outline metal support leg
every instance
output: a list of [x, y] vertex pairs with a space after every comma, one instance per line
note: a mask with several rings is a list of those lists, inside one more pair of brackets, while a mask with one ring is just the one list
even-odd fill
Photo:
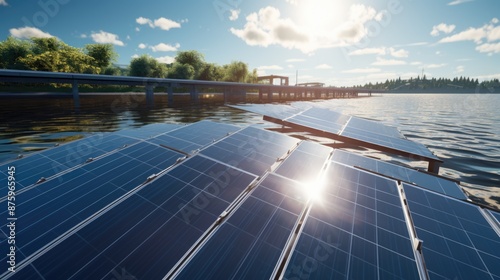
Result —
[[78, 83], [77, 81], [73, 81], [72, 86], [72, 91], [74, 102], [75, 109], [80, 107], [79, 92], [78, 87]]

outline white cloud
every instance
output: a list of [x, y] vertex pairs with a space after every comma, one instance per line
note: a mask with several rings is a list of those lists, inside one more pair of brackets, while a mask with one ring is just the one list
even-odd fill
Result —
[[82, 34], [81, 33], [80, 38], [86, 39], [84, 38], [88, 38], [87, 34]]
[[447, 5], [451, 6], [460, 4], [473, 1], [474, 0], [455, 0], [453, 1], [448, 3]]
[[161, 18], [154, 20], [154, 26], [167, 31], [173, 28], [180, 28], [181, 26], [181, 24], [179, 23], [163, 17], [162, 16]]
[[500, 73], [495, 73], [497, 74], [479, 75], [481, 76], [470, 77], [472, 78], [482, 80], [483, 80], [500, 79]]
[[241, 10], [231, 9], [230, 12], [229, 20], [234, 21], [238, 19], [239, 17], [239, 13], [240, 15]]
[[135, 31], [139, 32], [141, 30], [139, 29], [141, 28], [137, 27], [136, 26]]
[[327, 64], [321, 64], [319, 65], [318, 65], [314, 68], [319, 69], [332, 69], [333, 67]]
[[43, 31], [37, 28], [31, 27], [24, 27], [20, 28], [13, 28], [9, 30], [11, 35], [14, 37], [19, 38], [24, 38], [29, 39], [34, 37], [35, 38], [46, 38], [55, 37], [50, 34]]
[[363, 74], [372, 73], [376, 73], [381, 71], [381, 69], [377, 68], [354, 68], [356, 69], [345, 70], [341, 72], [344, 73], [354, 73], [358, 74], [362, 73]]
[[385, 59], [383, 58], [377, 57], [377, 61], [376, 62], [372, 63], [372, 65], [379, 66], [387, 66], [402, 65], [406, 65], [406, 62], [402, 60], [389, 59]]
[[396, 50], [396, 49], [391, 47], [391, 48], [380, 47], [378, 48], [370, 48], [358, 49], [347, 54], [350, 55], [366, 55], [371, 54], [382, 55], [389, 54], [393, 56], [394, 57], [402, 58], [403, 57], [408, 57], [409, 52], [403, 49]]
[[448, 64], [443, 63], [441, 64], [430, 64], [425, 66], [425, 68], [435, 69], [436, 68], [441, 68], [447, 65]]
[[141, 57], [137, 54], [135, 54], [131, 56], [132, 59]]
[[432, 30], [430, 34], [433, 36], [437, 36], [442, 32], [446, 34], [448, 34], [452, 32], [455, 28], [457, 26], [453, 25], [448, 25], [444, 23], [441, 23], [438, 25], [433, 26]]
[[164, 57], [159, 57], [155, 59], [161, 63], [170, 64], [174, 62], [175, 62], [175, 58], [170, 56], [162, 56]]
[[147, 45], [143, 43], [140, 43], [138, 46], [139, 49], [143, 49], [147, 48]]
[[153, 51], [154, 52], [162, 52], [177, 51], [180, 46], [180, 44], [178, 43], [175, 45], [171, 45], [163, 43], [161, 43], [154, 46], [151, 46], [151, 48]]
[[248, 45], [266, 47], [272, 45], [278, 45], [290, 49], [297, 49], [305, 53], [311, 53], [317, 49], [351, 45], [359, 42], [363, 37], [367, 36], [368, 31], [364, 24], [371, 20], [380, 20], [381, 18], [375, 9], [364, 5], [359, 4], [357, 5], [352, 5], [350, 9], [348, 19], [341, 26], [333, 25], [330, 27], [331, 32], [326, 34], [319, 34], [315, 32], [306, 31], [304, 27], [299, 25], [289, 18], [283, 18], [280, 12], [277, 8], [270, 6], [261, 9], [257, 12], [252, 13], [246, 17], [246, 23], [242, 29], [232, 28], [230, 30], [234, 35], [245, 41]]
[[[167, 31], [173, 28], [180, 28], [181, 24], [172, 20], [162, 17], [159, 18], [154, 20], [149, 19], [149, 18], [140, 17], [136, 19], [136, 23], [140, 24], [141, 25], [147, 25], [152, 28], [158, 27], [159, 28]], [[180, 22], [186, 22], [189, 20], [185, 19]], [[135, 31], [139, 31], [137, 27]]]
[[385, 55], [386, 53], [386, 48], [382, 47], [378, 48], [370, 48], [358, 49], [347, 54], [350, 55], [365, 55], [372, 54], [381, 55]]
[[409, 52], [403, 49], [401, 49], [397, 50], [393, 48], [389, 48], [388, 50], [390, 54], [394, 57], [400, 58], [407, 57], [408, 57], [409, 53]]
[[482, 53], [500, 53], [500, 42], [492, 44], [488, 43], [487, 43], [480, 45], [476, 47], [476, 50]]
[[439, 43], [446, 43], [462, 41], [473, 41], [478, 44], [482, 43], [482, 39], [486, 39], [490, 42], [500, 39], [500, 26], [494, 26], [499, 23], [497, 18], [493, 18], [490, 23], [486, 24], [481, 27], [477, 28], [471, 27], [463, 31], [448, 37], [446, 37], [440, 40]]
[[7, 4], [6, 0], [0, 0], [0, 6], [8, 6], [8, 2]]
[[90, 35], [94, 42], [99, 43], [108, 43], [119, 46], [124, 46], [124, 44], [121, 40], [120, 42], [118, 35], [112, 33], [106, 32], [101, 30], [100, 32], [96, 33], [94, 32]]
[[417, 61], [413, 62], [411, 62], [410, 65], [414, 65], [414, 66], [418, 65], [422, 65], [424, 63]]
[[455, 70], [455, 73], [460, 73], [464, 72], [465, 68], [464, 66], [457, 66]]
[[144, 25], [146, 24], [150, 26], [152, 28], [154, 28], [154, 24], [153, 23], [150, 19], [142, 17], [140, 17], [136, 19], [136, 23], [141, 24], [139, 25]]
[[127, 35], [126, 39], [128, 40], [132, 40], [131, 39], [130, 35]]
[[294, 62], [303, 62], [306, 60], [304, 59], [299, 59], [291, 58], [293, 59], [288, 59], [285, 61], [290, 63]]

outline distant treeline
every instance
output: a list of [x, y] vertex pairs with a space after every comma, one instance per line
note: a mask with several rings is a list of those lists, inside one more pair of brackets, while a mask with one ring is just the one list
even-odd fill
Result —
[[82, 48], [76, 48], [68, 45], [54, 37], [48, 38], [33, 38], [29, 40], [24, 40], [12, 37], [8, 37], [5, 41], [0, 41], [0, 69], [9, 69], [92, 74], [150, 77], [161, 78], [190, 79], [220, 81], [257, 83], [257, 70], [249, 71], [247, 63], [236, 61], [221, 66], [214, 63], [209, 63], [205, 61], [203, 54], [193, 50], [189, 51], [179, 51], [175, 58], [175, 62], [168, 64], [162, 63], [147, 54], [132, 59], [129, 66], [119, 67], [113, 64], [117, 60], [118, 56], [112, 44], [89, 44]]
[[452, 79], [444, 78], [434, 78], [428, 79], [424, 74], [423, 77], [418, 76], [415, 78], [403, 79], [399, 78], [390, 80], [388, 79], [384, 82], [378, 82], [374, 84], [370, 83], [363, 85], [354, 86], [356, 87], [377, 90], [381, 90], [399, 92], [413, 92], [417, 91], [426, 92], [442, 92], [465, 91], [498, 92], [500, 89], [500, 83], [499, 79], [491, 79], [493, 80], [479, 82], [479, 80], [461, 76]]

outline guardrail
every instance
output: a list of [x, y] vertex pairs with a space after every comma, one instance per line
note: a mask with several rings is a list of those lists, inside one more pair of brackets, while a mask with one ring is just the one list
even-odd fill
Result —
[[258, 90], [261, 100], [265, 94], [268, 100], [272, 102], [274, 93], [279, 93], [279, 99], [283, 95], [306, 98], [320, 98], [325, 95], [326, 98], [349, 97], [358, 96], [359, 93], [366, 93], [370, 94], [378, 91], [356, 88], [320, 87], [305, 87], [301, 86], [258, 84], [227, 82], [175, 79], [104, 75], [67, 73], [17, 70], [4, 70], [0, 69], [0, 82], [31, 83], [54, 83], [71, 84], [75, 107], [79, 107], [79, 95], [78, 84], [85, 84], [125, 85], [134, 86], [145, 86], [146, 101], [152, 104], [154, 97], [154, 88], [159, 86], [167, 88], [168, 98], [169, 103], [173, 101], [173, 93], [174, 88], [179, 87], [190, 88], [191, 99], [196, 102], [201, 88], [215, 88], [222, 89], [225, 102], [230, 94], [245, 93], [249, 90]]

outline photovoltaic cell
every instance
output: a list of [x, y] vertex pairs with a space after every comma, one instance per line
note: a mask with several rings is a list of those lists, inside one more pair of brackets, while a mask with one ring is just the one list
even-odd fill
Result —
[[285, 135], [252, 127], [248, 127], [200, 151], [201, 154], [244, 170], [259, 176], [264, 174], [277, 160], [278, 158], [282, 157], [297, 144], [299, 140]]
[[404, 188], [418, 237], [423, 240], [423, 254], [431, 279], [498, 279], [500, 275], [500, 238], [481, 213], [479, 207], [471, 204], [436, 194], [404, 183]]
[[333, 149], [324, 146], [310, 141], [303, 141], [284, 161], [275, 172], [285, 177], [304, 183], [314, 184], [328, 157]]
[[[100, 159], [89, 163], [79, 168], [40, 184], [33, 188], [16, 195], [17, 204], [16, 211], [17, 222], [16, 239], [17, 248], [24, 256], [28, 256], [76, 225], [100, 210], [132, 189], [146, 181], [147, 177], [162, 170], [171, 165], [182, 155], [167, 149], [151, 144], [142, 142]], [[7, 201], [0, 202], [1, 217], [7, 217]], [[5, 256], [2, 256], [2, 271], [6, 270]], [[1, 239], [0, 246], [6, 246], [7, 239]], [[19, 255], [15, 260], [19, 262], [25, 258]]]
[[380, 134], [387, 137], [404, 138], [401, 132], [395, 127], [385, 125], [379, 122], [364, 119], [356, 117], [351, 117], [346, 125], [346, 129], [356, 129], [361, 131], [368, 132], [376, 134]]
[[156, 136], [160, 134], [163, 134], [176, 129], [177, 129], [183, 126], [178, 124], [154, 123], [156, 124], [151, 124], [143, 126], [139, 128], [135, 128], [127, 129], [116, 132], [116, 134], [120, 135], [125, 136], [141, 139], [141, 140]]
[[157, 136], [147, 140], [149, 142], [159, 144], [189, 153], [208, 145], [228, 135], [241, 129], [237, 126], [213, 122], [211, 121], [200, 121], [166, 133]]
[[303, 109], [296, 108], [288, 105], [272, 104], [246, 104], [244, 105], [233, 105], [229, 107], [231, 107], [258, 114], [275, 118], [281, 120], [288, 118], [303, 111]]
[[284, 279], [420, 279], [396, 184], [395, 182], [372, 174], [336, 163], [332, 163], [327, 171], [325, 180], [326, 184], [323, 189], [319, 200], [314, 202], [284, 273]]
[[334, 134], [338, 134], [343, 128], [345, 124], [346, 124], [350, 117], [330, 110], [318, 108], [310, 108], [285, 120], [289, 122], [307, 127], [316, 129], [320, 131], [324, 131], [329, 132]]
[[269, 279], [273, 272], [277, 263], [297, 221], [299, 214], [305, 209], [305, 200], [303, 194], [302, 186], [290, 180], [270, 174], [228, 219], [210, 238], [189, 262], [178, 275], [177, 279]]
[[[177, 262], [197, 241], [236, 197], [242, 193], [256, 177], [200, 156], [196, 156], [189, 159], [149, 184], [51, 249], [31, 264], [44, 279], [58, 278], [63, 279], [75, 278], [102, 279], [112, 279], [119, 275], [125, 275], [134, 279], [162, 279]], [[19, 279], [16, 272], [11, 279]], [[54, 262], [55, 257], [58, 261]]]
[[334, 161], [351, 166], [355, 166], [359, 167], [400, 180], [410, 183], [412, 183], [427, 189], [454, 197], [460, 199], [465, 200], [468, 198], [455, 182], [439, 177], [412, 169], [359, 155], [341, 150], [335, 150], [332, 159]]
[[0, 191], [5, 199], [7, 184], [7, 168], [13, 165], [16, 169], [15, 177], [16, 179], [16, 189], [18, 191], [37, 182], [42, 177], [47, 178], [61, 172], [74, 167], [85, 162], [87, 159], [100, 156], [115, 149], [138, 142], [138, 140], [113, 134], [104, 133], [91, 136], [56, 147], [1, 165], [0, 170], [2, 173]]

